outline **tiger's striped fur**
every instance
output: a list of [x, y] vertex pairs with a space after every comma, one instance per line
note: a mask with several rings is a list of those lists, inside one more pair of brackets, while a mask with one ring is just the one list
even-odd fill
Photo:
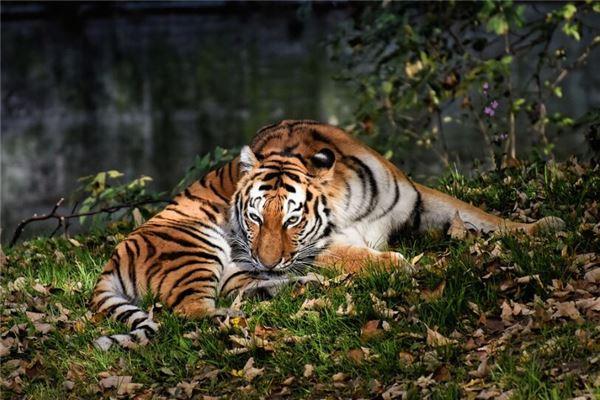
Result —
[[156, 332], [157, 326], [150, 316], [135, 304], [150, 291], [175, 312], [191, 318], [227, 314], [229, 310], [215, 308], [215, 299], [218, 292], [224, 289], [220, 284], [223, 275], [232, 266], [230, 250], [225, 229], [229, 198], [234, 193], [240, 172], [238, 160], [234, 160], [190, 186], [172, 200], [171, 204], [133, 232], [117, 246], [105, 267], [93, 293], [92, 306], [95, 311], [126, 323], [132, 329], [129, 334], [100, 337], [96, 343], [106, 350], [113, 342], [123, 345], [146, 344], [149, 337]]
[[419, 231], [447, 229], [456, 214], [469, 226], [482, 231], [505, 230], [522, 230], [533, 234], [545, 227], [560, 227], [563, 223], [559, 218], [548, 217], [531, 224], [514, 222], [497, 217], [448, 195], [415, 183], [386, 159], [339, 128], [312, 121], [284, 121], [279, 124], [263, 128], [256, 136], [249, 147], [242, 149], [241, 161], [248, 174], [241, 178], [233, 201], [231, 221], [240, 243], [245, 243], [241, 259], [252, 264], [259, 271], [284, 271], [313, 262], [325, 266], [338, 265], [347, 271], [356, 272], [370, 262], [391, 263], [409, 267], [401, 254], [386, 249], [397, 233], [408, 230]]
[[131, 330], [129, 334], [100, 337], [96, 343], [103, 349], [114, 343], [124, 345], [145, 344], [158, 328], [150, 316], [136, 305], [140, 298], [150, 291], [175, 312], [190, 318], [231, 314], [232, 310], [216, 308], [215, 299], [235, 292], [265, 289], [272, 294], [282, 285], [295, 281], [316, 280], [314, 275], [303, 275], [310, 265], [330, 266], [337, 265], [350, 272], [360, 271], [369, 261], [408, 266], [401, 254], [385, 249], [394, 236], [404, 230], [446, 229], [456, 214], [469, 225], [483, 231], [520, 229], [533, 234], [545, 226], [559, 227], [563, 221], [549, 217], [532, 224], [517, 223], [499, 218], [452, 197], [413, 182], [386, 159], [340, 129], [312, 121], [284, 121], [279, 124], [263, 128], [235, 160], [208, 174], [175, 198], [171, 204], [132, 233], [116, 247], [95, 288], [92, 303], [94, 310], [127, 323]]

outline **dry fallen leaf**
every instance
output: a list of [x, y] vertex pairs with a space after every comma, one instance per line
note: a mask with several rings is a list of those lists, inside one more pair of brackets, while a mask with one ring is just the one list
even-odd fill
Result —
[[241, 371], [233, 371], [234, 375], [243, 377], [246, 381], [250, 382], [256, 378], [264, 373], [264, 368], [254, 368], [254, 361], [253, 357], [250, 357]]
[[107, 376], [99, 381], [99, 385], [101, 389], [107, 389], [116, 388], [119, 395], [132, 394], [143, 386], [140, 384], [131, 382], [132, 378], [131, 376]]
[[360, 349], [352, 349], [348, 351], [347, 356], [353, 363], [357, 364], [357, 365], [362, 363], [363, 362], [365, 358], [365, 354], [363, 350], [359, 348]]
[[425, 289], [424, 288], [421, 292], [421, 298], [427, 302], [430, 302], [438, 299], [441, 298], [444, 292], [446, 284], [446, 281], [443, 281], [437, 285], [433, 290]]
[[595, 283], [599, 283], [600, 281], [600, 268], [595, 268], [585, 273], [584, 277], [588, 282]]
[[421, 253], [415, 256], [410, 260], [410, 264], [414, 266], [419, 262], [424, 255], [426, 253]]
[[303, 303], [300, 308], [300, 310], [319, 310], [327, 308], [331, 306], [331, 302], [329, 299], [325, 298], [317, 298], [315, 299], [306, 299]]
[[82, 246], [80, 242], [73, 238], [68, 238], [68, 240], [72, 245], [76, 247], [80, 247]]
[[405, 365], [409, 366], [413, 364], [414, 360], [414, 356], [411, 354], [407, 352], [400, 352], [398, 355], [399, 358], [403, 365]]
[[346, 380], [347, 379], [347, 375], [344, 373], [341, 372], [334, 374], [332, 377], [333, 382], [342, 382]]
[[288, 386], [292, 384], [295, 380], [296, 378], [293, 376], [291, 376], [287, 378], [282, 382], [282, 385]]
[[556, 308], [556, 312], [552, 316], [553, 320], [561, 317], [567, 317], [579, 322], [583, 320], [573, 301], [567, 302], [555, 303]]
[[44, 295], [48, 295], [49, 293], [48, 289], [39, 283], [35, 283], [32, 287], [35, 291]]
[[317, 298], [315, 299], [306, 299], [301, 306], [298, 312], [297, 312], [290, 317], [293, 319], [297, 319], [302, 318], [306, 316], [311, 316], [317, 318], [320, 316], [319, 311], [331, 307], [331, 300], [324, 298]]
[[54, 330], [54, 327], [50, 324], [44, 323], [40, 323], [36, 322], [33, 324], [35, 329], [39, 332], [43, 334], [46, 334]]
[[381, 336], [384, 332], [380, 320], [371, 320], [366, 323], [361, 329], [361, 341], [368, 341]]
[[437, 382], [446, 382], [450, 380], [451, 376], [449, 368], [444, 364], [444, 365], [439, 366], [435, 371], [432, 377], [432, 379], [436, 381]]
[[468, 374], [477, 378], [484, 378], [489, 374], [490, 370], [488, 366], [488, 358], [487, 356], [482, 358], [480, 363], [476, 371], [470, 371]]
[[174, 376], [175, 374], [171, 369], [166, 367], [163, 367], [159, 369], [163, 374], [170, 376]]
[[311, 364], [305, 364], [304, 367], [303, 375], [305, 378], [309, 378], [313, 375], [314, 371], [314, 366]]
[[406, 394], [407, 394], [405, 389], [402, 385], [398, 383], [395, 383], [384, 391], [381, 395], [381, 397], [385, 400], [390, 400], [398, 398], [405, 398]]
[[452, 239], [461, 240], [465, 239], [467, 237], [468, 231], [467, 227], [464, 222], [461, 218], [459, 213], [457, 210], [451, 222], [451, 224], [447, 232], [447, 233]]
[[444, 336], [438, 332], [429, 328], [427, 328], [427, 334], [426, 343], [431, 346], [433, 347], [444, 346], [455, 343], [457, 342]]
[[370, 296], [373, 304], [373, 309], [378, 317], [383, 318], [393, 318], [399, 312], [387, 307], [387, 303], [383, 300], [379, 299], [377, 296], [370, 292]]
[[9, 355], [10, 353], [10, 348], [6, 346], [2, 343], [0, 343], [0, 357], [5, 357]]
[[502, 304], [501, 309], [502, 307], [501, 318], [503, 321], [508, 323], [512, 323], [513, 310], [512, 309], [508, 302], [505, 299]]
[[600, 312], [600, 297], [595, 297], [597, 298], [591, 298], [578, 300], [575, 302], [576, 306], [584, 310], [588, 310]]
[[45, 317], [45, 315], [46, 314], [27, 311], [25, 313], [27, 317], [31, 322], [35, 322], [39, 321]]
[[356, 315], [356, 311], [352, 296], [349, 292], [345, 294], [346, 300], [346, 306], [342, 305], [340, 305], [336, 312], [337, 315], [345, 315], [352, 316]]

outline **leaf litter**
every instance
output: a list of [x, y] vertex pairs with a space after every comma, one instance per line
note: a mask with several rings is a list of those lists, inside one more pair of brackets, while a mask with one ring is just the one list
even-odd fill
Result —
[[[79, 277], [57, 284], [34, 275], [43, 259], [62, 261], [74, 259], [77, 266], [85, 266], [76, 253], [95, 247], [85, 238], [74, 239], [58, 249], [56, 239], [42, 244], [26, 243], [4, 256], [0, 296], [2, 303], [0, 343], [2, 362], [1, 389], [15, 398], [29, 391], [33, 382], [57, 383], [47, 375], [57, 350], [56, 343], [64, 343], [76, 357], [64, 368], [56, 389], [76, 397], [169, 398], [293, 397], [306, 392], [312, 398], [380, 397], [385, 399], [404, 398], [417, 392], [422, 399], [445, 390], [447, 384], [454, 383], [462, 398], [505, 399], [518, 393], [524, 383], [516, 380], [534, 360], [542, 368], [538, 379], [568, 391], [570, 397], [592, 398], [592, 387], [600, 385], [600, 259], [598, 254], [600, 229], [598, 203], [591, 188], [576, 211], [566, 199], [554, 207], [568, 217], [568, 228], [554, 235], [537, 237], [492, 235], [479, 235], [455, 215], [448, 234], [456, 242], [447, 246], [423, 246], [406, 257], [420, 268], [410, 279], [391, 271], [382, 283], [371, 283], [368, 277], [339, 274], [325, 280], [321, 288], [292, 292], [293, 307], [284, 320], [275, 315], [277, 300], [258, 303], [235, 299], [232, 307], [243, 310], [248, 317], [227, 318], [211, 326], [189, 322], [174, 338], [159, 335], [157, 342], [185, 341], [187, 354], [196, 354], [194, 361], [181, 367], [175, 363], [152, 365], [148, 373], [132, 367], [131, 360], [139, 360], [149, 349], [113, 350], [123, 361], [107, 361], [108, 371], [97, 372], [83, 361], [97, 356], [83, 339], [95, 336], [106, 325], [84, 310], [89, 290]], [[502, 211], [526, 221], [540, 219], [545, 201], [554, 201], [542, 182], [533, 177], [526, 183], [537, 190], [534, 195], [517, 187], [514, 207]], [[557, 165], [564, 180], [577, 175], [577, 180], [569, 183], [579, 191], [581, 182], [592, 182], [600, 171], [574, 162]], [[456, 298], [457, 283], [479, 287], [483, 296], [468, 294], [451, 308], [441, 308]], [[505, 358], [514, 359], [517, 369], [508, 376]], [[473, 202], [481, 205], [480, 188], [472, 189]], [[456, 266], [466, 264], [474, 279]], [[168, 311], [155, 316], [161, 323]]]

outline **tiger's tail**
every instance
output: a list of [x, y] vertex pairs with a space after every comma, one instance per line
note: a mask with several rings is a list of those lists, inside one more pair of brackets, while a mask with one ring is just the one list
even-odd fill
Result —
[[109, 349], [114, 343], [126, 348], [131, 348], [148, 344], [150, 338], [155, 335], [158, 330], [158, 324], [152, 320], [152, 316], [138, 307], [135, 303], [136, 299], [131, 298], [126, 292], [122, 285], [116, 270], [112, 270], [103, 274], [94, 291], [93, 299], [91, 304], [96, 313], [100, 313], [106, 316], [126, 324], [130, 328], [130, 332], [126, 334], [117, 334], [100, 337], [94, 341], [94, 345], [98, 348], [105, 351]]

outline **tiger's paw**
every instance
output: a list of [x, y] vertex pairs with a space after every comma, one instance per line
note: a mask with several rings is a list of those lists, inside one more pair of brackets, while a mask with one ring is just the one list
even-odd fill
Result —
[[326, 279], [324, 276], [311, 272], [303, 276], [298, 277], [296, 280], [297, 283], [304, 285], [311, 284], [315, 286], [319, 286], [323, 284], [323, 283]]
[[401, 253], [392, 251], [384, 251], [379, 253], [376, 260], [388, 266], [397, 268], [398, 267], [412, 273], [416, 271], [415, 266], [410, 263]]
[[221, 318], [226, 318], [245, 317], [245, 315], [243, 311], [230, 308], [222, 307], [218, 308], [216, 308], [212, 310], [208, 313], [208, 316], [218, 320]]
[[537, 234], [537, 233], [546, 232], [559, 231], [563, 229], [566, 225], [564, 221], [560, 218], [552, 216], [548, 216], [540, 219], [532, 224], [532, 233]]

